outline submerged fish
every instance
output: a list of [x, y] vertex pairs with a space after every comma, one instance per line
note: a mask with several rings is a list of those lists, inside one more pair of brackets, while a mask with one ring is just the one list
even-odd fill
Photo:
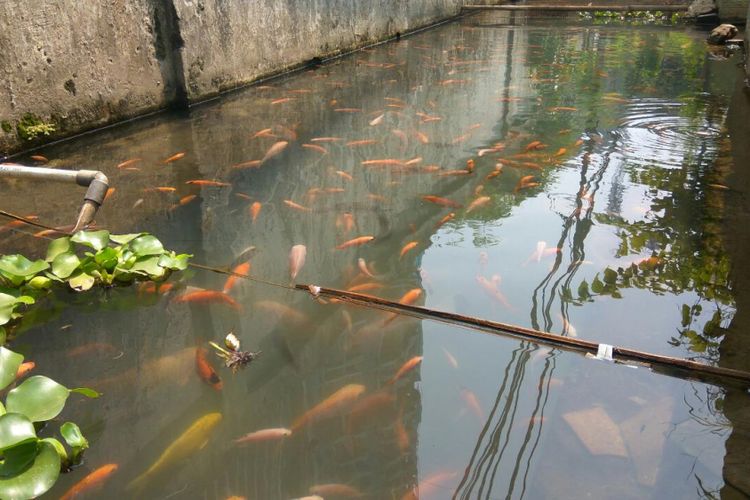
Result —
[[366, 389], [364, 385], [358, 384], [348, 384], [335, 392], [299, 417], [294, 422], [291, 427], [291, 431], [294, 432], [313, 420], [327, 416], [339, 409], [354, 402]]
[[223, 303], [237, 310], [241, 310], [241, 306], [236, 301], [226, 294], [222, 292], [211, 290], [199, 289], [199, 290], [188, 292], [175, 297], [174, 301], [180, 303], [198, 303], [202, 304], [217, 303]]
[[314, 495], [319, 495], [324, 498], [334, 497], [335, 498], [353, 498], [364, 497], [363, 493], [353, 487], [344, 484], [335, 483], [323, 484], [311, 486], [308, 492]]
[[359, 246], [368, 243], [376, 238], [373, 236], [361, 236], [356, 238], [349, 240], [337, 246], [336, 245], [336, 249], [340, 250], [355, 246]]
[[406, 374], [417, 367], [423, 361], [423, 356], [415, 356], [404, 363], [399, 369], [393, 377], [386, 382], [386, 385], [392, 385]]
[[219, 391], [224, 387], [221, 379], [206, 358], [206, 350], [199, 346], [196, 350], [195, 360], [197, 372], [201, 379], [216, 390]]
[[413, 241], [409, 242], [401, 249], [400, 254], [400, 258], [403, 258], [406, 253], [413, 249], [418, 245], [418, 241]]
[[475, 209], [488, 203], [491, 199], [489, 196], [480, 196], [471, 202], [467, 208], [466, 212], [467, 214]]
[[[248, 261], [240, 264], [235, 267], [232, 271], [233, 273], [244, 276], [249, 276], [249, 272], [252, 264]], [[223, 288], [223, 293], [227, 293], [231, 291], [241, 278], [234, 275], [230, 275], [227, 279]]]
[[261, 203], [256, 201], [251, 204], [249, 210], [252, 220], [253, 224], [255, 222], [260, 212], [262, 207]]
[[71, 500], [77, 497], [82, 493], [89, 492], [102, 486], [118, 468], [118, 464], [107, 464], [98, 468], [86, 476], [72, 487], [64, 494], [60, 498], [60, 500]]
[[289, 436], [293, 433], [290, 429], [282, 428], [269, 428], [249, 433], [232, 441], [237, 445], [242, 445], [254, 442], [258, 442], [281, 439]]
[[456, 208], [461, 208], [462, 204], [446, 198], [430, 195], [424, 195], [420, 197], [426, 201], [443, 206], [447, 207]]
[[290, 278], [293, 282], [301, 269], [304, 265], [306, 257], [306, 245], [294, 245], [291, 250], [289, 256], [289, 260]]
[[185, 155], [184, 151], [173, 155], [169, 157], [164, 160], [163, 161], [164, 164], [168, 164], [175, 161], [182, 159]]
[[261, 164], [274, 157], [281, 153], [288, 145], [288, 141], [278, 141], [269, 148], [269, 149], [261, 160]]
[[147, 486], [153, 476], [170, 467], [203, 448], [208, 442], [212, 431], [222, 419], [222, 413], [214, 412], [199, 418], [181, 435], [171, 444], [164, 451], [151, 467], [127, 485], [126, 490], [140, 492]]
[[287, 205], [289, 207], [295, 210], [302, 212], [309, 212], [313, 211], [309, 208], [299, 204], [290, 200], [283, 200], [283, 203]]

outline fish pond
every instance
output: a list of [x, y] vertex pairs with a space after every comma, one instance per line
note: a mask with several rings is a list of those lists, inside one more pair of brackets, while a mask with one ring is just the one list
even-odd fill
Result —
[[[325, 498], [735, 498], [750, 494], [747, 476], [750, 397], [745, 388], [689, 380], [676, 374], [608, 362], [517, 339], [314, 297], [289, 287], [290, 282], [353, 290], [397, 301], [708, 364], [749, 370], [748, 303], [743, 196], [732, 184], [738, 158], [747, 158], [747, 111], [738, 54], [708, 51], [704, 32], [685, 25], [655, 25], [485, 12], [225, 96], [181, 114], [162, 114], [38, 150], [52, 167], [101, 169], [114, 188], [97, 216], [97, 227], [116, 233], [150, 232], [169, 249], [193, 255], [191, 262], [248, 273], [256, 282], [194, 268], [170, 276], [169, 286], [141, 285], [56, 293], [29, 309], [7, 345], [36, 363], [33, 373], [48, 375], [69, 387], [88, 386], [104, 393], [98, 400], [72, 396], [59, 420], [75, 420], [91, 444], [82, 465], [60, 478], [48, 496], [61, 496], [89, 473], [109, 463], [119, 466], [90, 497], [290, 499], [315, 494]], [[83, 194], [79, 188], [1, 181], [2, 208], [56, 227], [73, 222]], [[33, 236], [39, 228], [3, 227], [0, 251], [42, 258], [49, 240]], [[221, 344], [232, 331], [245, 349], [262, 353], [233, 374], [207, 343]], [[13, 161], [35, 164], [24, 155]]]

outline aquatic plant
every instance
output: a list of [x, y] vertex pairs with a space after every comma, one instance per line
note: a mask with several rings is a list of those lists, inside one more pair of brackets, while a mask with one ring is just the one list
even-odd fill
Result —
[[[61, 413], [70, 394], [77, 393], [90, 398], [96, 398], [101, 395], [92, 389], [84, 388], [70, 389], [47, 377], [36, 375], [25, 380], [7, 393], [4, 404], [0, 402], [0, 498], [19, 499], [34, 498], [49, 490], [56, 482], [61, 471], [67, 471], [73, 465], [80, 463], [83, 451], [88, 447], [88, 442], [74, 422], [64, 422], [58, 430], [70, 451], [56, 437], [41, 437], [38, 433], [46, 429], [46, 424]], [[23, 363], [23, 356], [4, 347], [0, 347], [0, 392], [15, 382]]]
[[[166, 251], [158, 239], [146, 233], [112, 235], [106, 230], [94, 231], [81, 231], [70, 237], [62, 237], [49, 242], [45, 258], [33, 261], [22, 255], [0, 255], [0, 345], [4, 344], [7, 326], [22, 316], [22, 308], [33, 304], [54, 286], [66, 285], [71, 289], [79, 292], [88, 290], [97, 285], [106, 287], [129, 284], [137, 280], [164, 281], [172, 271], [186, 269], [189, 255]], [[74, 243], [91, 250], [80, 255], [75, 250]]]

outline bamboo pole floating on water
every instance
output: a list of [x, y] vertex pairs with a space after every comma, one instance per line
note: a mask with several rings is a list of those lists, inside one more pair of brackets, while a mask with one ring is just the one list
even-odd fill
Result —
[[[511, 336], [567, 350], [596, 354], [603, 344], [544, 332], [515, 325], [487, 320], [444, 311], [435, 310], [419, 306], [407, 305], [373, 296], [311, 285], [299, 284], [295, 288], [313, 293], [313, 288], [318, 294], [359, 305], [379, 308], [414, 316], [469, 327], [498, 335]], [[685, 371], [695, 376], [686, 378], [719, 378], [750, 385], [750, 372], [708, 365], [683, 359], [654, 354], [627, 348], [612, 346], [612, 360], [649, 365], [653, 368], [675, 369]]]
[[[188, 263], [194, 268], [232, 276], [277, 287], [304, 291], [317, 296], [322, 295], [365, 307], [375, 308], [467, 327], [497, 335], [510, 336], [570, 351], [596, 354], [604, 344], [548, 333], [515, 325], [487, 320], [423, 307], [403, 304], [374, 296], [305, 284], [288, 285], [269, 281], [219, 268], [195, 263]], [[720, 381], [729, 381], [750, 386], [750, 372], [702, 364], [692, 361], [615, 346], [609, 346], [612, 350], [612, 361], [643, 364], [663, 373], [684, 378], [701, 380], [708, 379]], [[37, 227], [48, 229], [55, 229], [49, 226], [0, 209], [0, 215]]]
[[508, 4], [504, 5], [467, 5], [462, 8], [467, 11], [490, 10], [521, 11], [608, 11], [627, 12], [638, 11], [659, 11], [666, 12], [687, 11], [689, 5], [655, 5], [651, 4], [637, 5], [561, 5], [529, 4], [523, 5]]

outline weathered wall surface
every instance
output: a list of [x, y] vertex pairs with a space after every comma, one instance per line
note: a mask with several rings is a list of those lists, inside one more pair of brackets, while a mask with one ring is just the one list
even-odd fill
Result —
[[347, 0], [89, 0], [85, 2], [45, 0], [3, 0], [0, 4], [0, 72], [0, 156], [40, 143], [186, 101], [195, 102], [319, 57], [332, 55], [402, 33], [457, 15], [464, 0], [381, 0], [366, 2]]
[[25, 0], [5, 0], [0, 3], [0, 87], [0, 154], [26, 144], [34, 144], [26, 138], [36, 132], [23, 126], [19, 137], [18, 124], [29, 112], [36, 118], [27, 120], [27, 125], [39, 124], [36, 120], [54, 125], [57, 131], [71, 132], [100, 125], [146, 112], [161, 107], [172, 98], [156, 53], [153, 10], [148, 0], [103, 0], [86, 2], [38, 0], [31, 4]]
[[716, 0], [716, 3], [720, 20], [726, 23], [744, 23], [750, 3], [748, 0]]

